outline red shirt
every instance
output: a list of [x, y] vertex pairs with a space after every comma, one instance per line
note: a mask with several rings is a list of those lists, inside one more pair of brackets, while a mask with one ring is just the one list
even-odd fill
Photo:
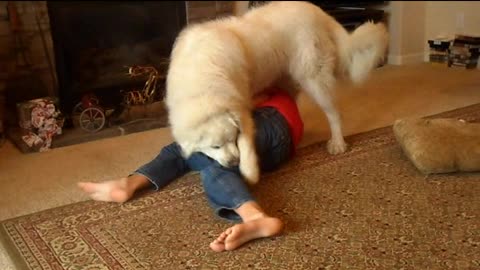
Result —
[[299, 111], [295, 100], [287, 93], [279, 89], [273, 89], [275, 90], [269, 97], [266, 101], [264, 101], [257, 105], [257, 107], [273, 107], [279, 111], [284, 117], [289, 125], [290, 133], [292, 137], [294, 151], [297, 148], [302, 138], [304, 131], [304, 125]]

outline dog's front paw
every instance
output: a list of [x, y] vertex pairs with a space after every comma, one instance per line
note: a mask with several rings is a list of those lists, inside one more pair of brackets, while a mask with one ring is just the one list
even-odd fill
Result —
[[259, 180], [260, 176], [260, 172], [258, 166], [255, 164], [248, 162], [247, 163], [241, 162], [239, 167], [242, 175], [248, 184], [253, 185], [257, 184]]
[[332, 139], [327, 142], [327, 150], [330, 154], [335, 155], [345, 153], [348, 147], [344, 140], [334, 140]]

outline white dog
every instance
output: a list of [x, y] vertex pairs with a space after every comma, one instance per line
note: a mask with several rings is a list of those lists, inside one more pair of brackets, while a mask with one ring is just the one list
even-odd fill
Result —
[[349, 33], [335, 20], [315, 5], [305, 2], [279, 2], [275, 1], [251, 10], [241, 17], [232, 17], [189, 26], [179, 34], [173, 48], [167, 79], [166, 103], [169, 110], [169, 120], [174, 138], [181, 147], [186, 157], [195, 152], [202, 152], [225, 166], [239, 165], [241, 173], [250, 184], [258, 183], [259, 171], [254, 142], [255, 131], [252, 117], [253, 101], [254, 96], [283, 78], [287, 78], [309, 94], [325, 112], [331, 129], [331, 138], [328, 143], [328, 151], [333, 154], [342, 153], [346, 150], [346, 144], [343, 137], [340, 118], [332, 100], [332, 93], [335, 82], [340, 75], [345, 75], [355, 82], [362, 82], [384, 57], [388, 41], [387, 32], [383, 24], [366, 23], [356, 29], [353, 33]]

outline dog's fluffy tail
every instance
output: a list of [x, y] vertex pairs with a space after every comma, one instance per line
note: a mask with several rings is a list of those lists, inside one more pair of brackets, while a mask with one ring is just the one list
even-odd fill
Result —
[[343, 70], [354, 83], [358, 84], [363, 82], [368, 76], [371, 70], [377, 66], [384, 59], [388, 44], [388, 35], [386, 27], [383, 23], [378, 23], [366, 22], [357, 28], [351, 33], [346, 33], [344, 29], [337, 28], [337, 39], [339, 42], [339, 49], [341, 65]]

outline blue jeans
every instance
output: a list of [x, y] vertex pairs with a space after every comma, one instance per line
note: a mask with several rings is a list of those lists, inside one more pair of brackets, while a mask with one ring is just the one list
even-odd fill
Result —
[[[160, 189], [179, 177], [191, 171], [200, 171], [203, 187], [209, 203], [219, 217], [232, 221], [241, 221], [240, 217], [234, 210], [246, 202], [255, 200], [240, 173], [238, 166], [229, 168], [221, 166], [218, 162], [201, 153], [195, 153], [186, 159], [182, 156], [180, 145], [173, 143], [162, 149], [160, 153], [150, 162], [137, 169], [134, 173], [143, 175], [148, 178], [156, 190]], [[256, 149], [260, 163], [261, 171], [271, 171], [277, 168], [289, 159], [292, 155], [293, 144], [287, 123], [283, 116], [274, 108], [267, 107], [258, 109], [253, 112], [256, 130]]]

